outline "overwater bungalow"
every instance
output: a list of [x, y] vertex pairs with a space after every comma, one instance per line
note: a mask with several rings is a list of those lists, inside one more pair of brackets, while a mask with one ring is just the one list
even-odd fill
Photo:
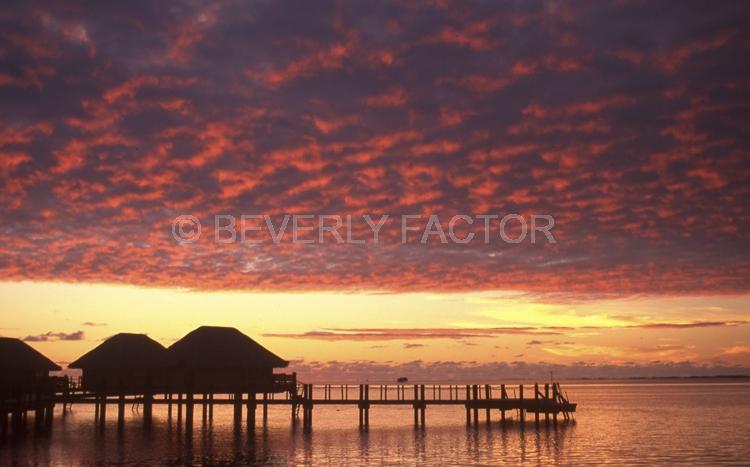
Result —
[[51, 397], [54, 391], [54, 379], [49, 375], [50, 371], [58, 371], [60, 367], [36, 350], [21, 340], [14, 338], [0, 337], [0, 414], [3, 418], [3, 426], [7, 412], [16, 414], [31, 409], [49, 408]]
[[202, 326], [192, 331], [169, 347], [167, 353], [172, 373], [170, 388], [174, 392], [199, 393], [245, 393], [281, 392], [294, 387], [295, 382], [293, 376], [274, 374], [274, 369], [287, 367], [289, 363], [268, 350], [235, 328], [227, 327]]
[[107, 339], [102, 343], [69, 365], [69, 368], [82, 369], [82, 389], [102, 395], [141, 394], [159, 392], [165, 385], [165, 371], [167, 367], [166, 348], [156, 341], [143, 334], [119, 333]]

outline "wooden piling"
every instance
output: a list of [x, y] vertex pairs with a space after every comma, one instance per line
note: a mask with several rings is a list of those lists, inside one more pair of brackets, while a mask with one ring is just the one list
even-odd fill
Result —
[[[537, 408], [538, 407], [539, 393], [539, 388], [537, 383], [535, 383], [534, 386], [534, 397]], [[539, 426], [539, 411], [538, 409], [534, 411], [535, 424]]]
[[364, 391], [365, 398], [364, 419], [364, 425], [365, 429], [369, 429], [369, 407], [370, 409], [369, 400], [369, 384], [365, 384]]
[[177, 398], [177, 422], [178, 426], [181, 426], [182, 422], [183, 406], [183, 396], [181, 392], [179, 392]]
[[118, 408], [117, 423], [119, 428], [122, 428], [124, 426], [125, 410], [125, 396], [122, 392], [118, 398]]
[[143, 407], [143, 414], [144, 422], [148, 425], [150, 425], [152, 421], [153, 396], [152, 392], [147, 392], [144, 396]]
[[233, 415], [234, 423], [238, 428], [241, 423], [242, 419], [242, 394], [238, 392], [234, 394], [234, 411]]
[[247, 425], [250, 430], [254, 429], [256, 424], [256, 409], [257, 405], [256, 396], [255, 392], [247, 392], [247, 402], [246, 406], [247, 414]]
[[99, 415], [100, 417], [99, 422], [100, 426], [104, 426], [106, 421], [106, 417], [107, 399], [106, 395], [102, 396], [100, 396], [100, 406]]
[[263, 410], [262, 414], [263, 422], [263, 426], [266, 427], [268, 423], [268, 393], [263, 393]]
[[185, 415], [185, 425], [187, 430], [192, 430], [193, 425], [194, 407], [194, 393], [190, 392], [186, 394]]
[[475, 427], [478, 426], [479, 411], [478, 406], [479, 396], [478, 385], [472, 385], [472, 396], [474, 401], [473, 408], [473, 423]]
[[[501, 384], [501, 399], [505, 399], [507, 398], [507, 394], [505, 384]], [[501, 409], [501, 422], [505, 424], [506, 418], [505, 413], [505, 409]]]
[[[491, 398], [491, 388], [489, 384], [485, 384], [485, 399], [490, 400]], [[491, 410], [488, 406], [486, 409], [486, 422], [489, 426], [491, 423]]]
[[[557, 387], [553, 382], [552, 387], [552, 392], [553, 392], [552, 396], [554, 401], [558, 400], [557, 394], [558, 396]], [[556, 411], [554, 412], [553, 413], [553, 424], [557, 425], [557, 411]]]
[[426, 412], [425, 393], [425, 384], [421, 385], [421, 395], [420, 393], [422, 404], [421, 402], [420, 409], [420, 423], [422, 428], [426, 427], [425, 426], [426, 420]]
[[471, 423], [471, 409], [470, 398], [471, 400], [470, 393], [470, 386], [466, 385], [465, 389], [466, 393], [465, 401], [466, 415], [466, 423], [468, 427]]

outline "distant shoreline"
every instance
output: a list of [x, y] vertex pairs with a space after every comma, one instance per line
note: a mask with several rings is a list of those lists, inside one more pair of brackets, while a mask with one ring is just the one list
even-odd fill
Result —
[[601, 381], [624, 380], [683, 380], [706, 379], [750, 379], [750, 375], [736, 374], [732, 374], [728, 375], [691, 376], [641, 376], [619, 377], [590, 377], [568, 378], [560, 378], [560, 381], [570, 381], [574, 380], [585, 381]]

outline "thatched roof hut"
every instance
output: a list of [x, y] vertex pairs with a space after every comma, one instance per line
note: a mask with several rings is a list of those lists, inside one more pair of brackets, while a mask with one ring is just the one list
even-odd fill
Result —
[[201, 326], [174, 343], [167, 350], [171, 364], [181, 367], [198, 368], [282, 368], [288, 366], [287, 362], [235, 328], [229, 327]]
[[158, 390], [163, 384], [163, 373], [168, 364], [166, 350], [162, 345], [144, 334], [120, 333], [107, 339], [102, 343], [70, 364], [70, 368], [82, 369], [83, 373], [82, 384], [85, 389], [109, 393], [142, 393], [147, 391]]
[[52, 388], [52, 380], [49, 376], [50, 371], [60, 370], [61, 368], [45, 356], [21, 340], [14, 338], [0, 337], [0, 401], [9, 398], [18, 398], [25, 394], [50, 392]]
[[14, 338], [0, 337], [0, 378], [12, 373], [24, 373], [47, 374], [51, 371], [56, 371], [62, 369], [45, 356], [24, 342], [19, 339]]
[[286, 367], [288, 363], [235, 328], [225, 327], [202, 326], [194, 330], [170, 346], [167, 350], [170, 366], [177, 369], [175, 383], [179, 387], [184, 387], [191, 391], [200, 392], [222, 391], [231, 392], [244, 392], [252, 389], [260, 392], [273, 390], [273, 369]]

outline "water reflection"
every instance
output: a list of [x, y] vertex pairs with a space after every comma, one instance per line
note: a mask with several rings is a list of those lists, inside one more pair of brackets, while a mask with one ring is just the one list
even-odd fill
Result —
[[[317, 407], [312, 433], [303, 432], [301, 424], [291, 425], [287, 408], [270, 409], [268, 425], [264, 427], [260, 417], [256, 429], [250, 429], [245, 422], [235, 426], [230, 408], [218, 407], [214, 416], [198, 414], [192, 428], [186, 427], [184, 414], [155, 411], [152, 424], [145, 427], [140, 413], [128, 411], [122, 428], [112, 419], [102, 427], [95, 424], [92, 409], [77, 405], [72, 412], [64, 415], [58, 410], [50, 433], [29, 430], [22, 436], [0, 439], [0, 465], [25, 464], [83, 464], [106, 463], [181, 464], [185, 463], [228, 464], [270, 463], [275, 464], [379, 464], [383, 463], [437, 465], [445, 463], [473, 464], [522, 463], [577, 463], [700, 462], [743, 463], [750, 455], [746, 440], [750, 438], [750, 386], [700, 388], [676, 387], [576, 388], [576, 398], [582, 403], [577, 423], [501, 423], [494, 418], [491, 424], [481, 423], [475, 428], [465, 427], [463, 409], [433, 408], [428, 411], [426, 428], [415, 429], [410, 409], [384, 408], [373, 410], [370, 430], [358, 431], [356, 410]], [[721, 423], [730, 409], [735, 418], [732, 424]]]

